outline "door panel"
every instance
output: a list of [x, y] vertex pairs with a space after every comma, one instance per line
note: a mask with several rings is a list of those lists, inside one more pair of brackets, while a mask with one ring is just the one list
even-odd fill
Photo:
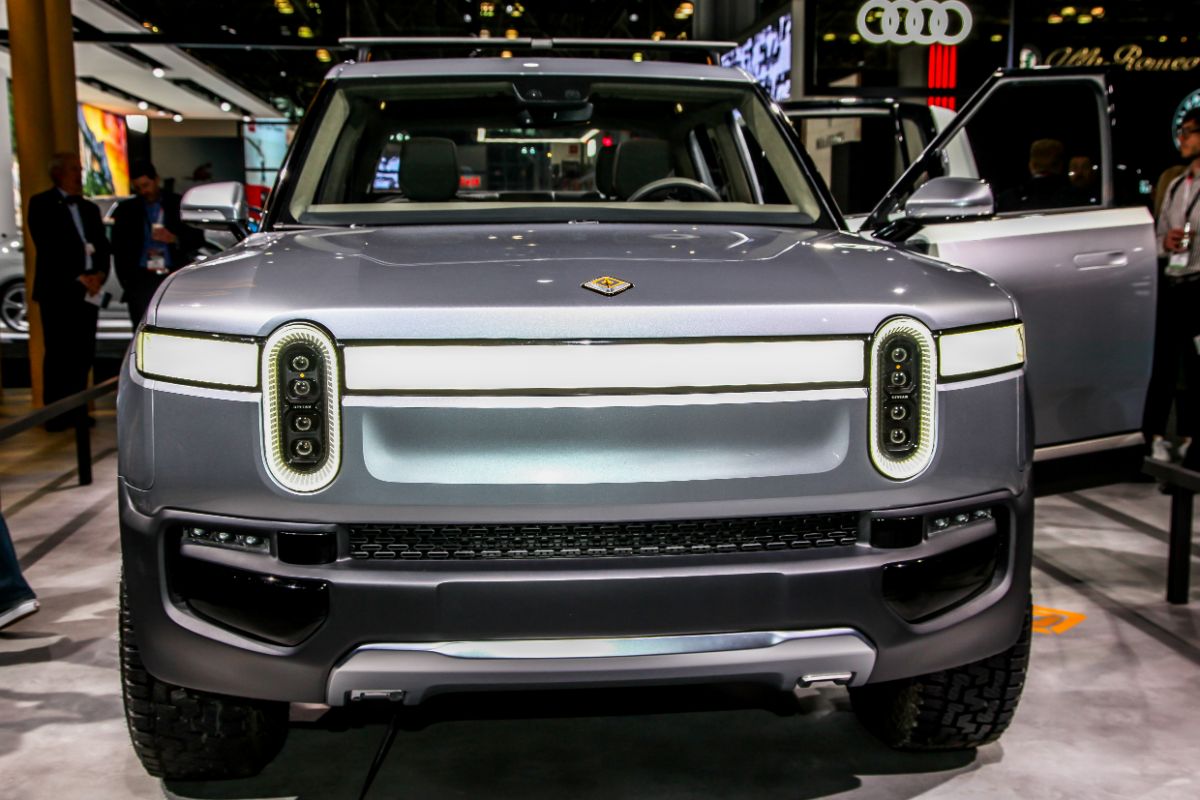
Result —
[[1079, 441], [1139, 430], [1153, 354], [1156, 253], [1152, 219], [1147, 209], [1108, 209], [928, 226], [910, 242], [927, 244], [932, 255], [982, 272], [1013, 293], [1026, 326], [1028, 380], [1033, 402], [1037, 446]]
[[873, 211], [866, 227], [886, 232], [886, 222], [903, 217], [903, 203], [923, 181], [945, 173], [949, 151], [970, 147], [980, 177], [991, 185], [999, 212], [990, 219], [924, 225], [914, 233], [912, 224], [892, 226], [892, 237], [907, 236], [905, 244], [988, 275], [1014, 295], [1027, 332], [1027, 363], [1037, 446], [1087, 441], [1140, 430], [1153, 353], [1156, 253], [1153, 219], [1144, 207], [1114, 208], [1113, 173], [1108, 100], [1102, 75], [1013, 74], [994, 77], [971, 99]]

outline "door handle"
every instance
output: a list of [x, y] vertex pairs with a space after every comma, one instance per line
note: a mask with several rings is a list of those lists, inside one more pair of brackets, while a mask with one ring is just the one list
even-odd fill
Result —
[[1076, 267], [1081, 270], [1116, 268], [1128, 266], [1128, 255], [1123, 251], [1104, 251], [1100, 252], [1079, 253], [1074, 256], [1073, 261]]

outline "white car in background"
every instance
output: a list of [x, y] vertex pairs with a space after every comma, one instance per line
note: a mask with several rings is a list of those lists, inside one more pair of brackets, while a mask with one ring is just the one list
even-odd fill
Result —
[[[28, 300], [25, 282], [23, 245], [20, 239], [10, 239], [0, 243], [0, 335], [7, 339], [23, 339], [28, 332], [27, 309]], [[132, 334], [125, 305], [122, 301], [123, 291], [114, 269], [110, 269], [103, 290], [111, 299], [100, 311], [98, 337], [102, 339], [128, 339]], [[237, 239], [231, 234], [219, 231], [208, 231], [205, 235], [206, 243], [197, 259], [211, 256], [233, 245]], [[112, 215], [117, 205], [130, 196], [92, 198], [100, 206], [106, 230], [111, 231]]]
[[[853, 231], [984, 273], [1015, 295], [1025, 325], [1038, 461], [1110, 451], [1140, 455], [1142, 412], [1152, 357], [1155, 316], [1155, 246], [1153, 220], [1138, 186], [1137, 143], [1111, 121], [1134, 92], [1104, 74], [1010, 72], [996, 73], [956, 112], [918, 102], [879, 98], [813, 98], [786, 104], [784, 110]], [[966, 180], [991, 189], [992, 213], [925, 221], [911, 198], [934, 177]], [[1035, 145], [1058, 152], [1051, 169], [1033, 171]], [[1106, 379], [1096, 381], [1098, 362]]]

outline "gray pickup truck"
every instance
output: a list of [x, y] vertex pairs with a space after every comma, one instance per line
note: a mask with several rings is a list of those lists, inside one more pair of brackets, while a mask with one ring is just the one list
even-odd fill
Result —
[[[996, 739], [1009, 724], [1022, 689], [1029, 646], [1033, 436], [1027, 411], [1024, 326], [1014, 297], [986, 275], [848, 230], [782, 111], [743, 72], [698, 64], [560, 57], [570, 43], [515, 43], [516, 57], [376, 61], [333, 68], [298, 133], [260, 231], [209, 262], [177, 272], [161, 287], [124, 367], [119, 395], [122, 667], [130, 735], [147, 771], [170, 778], [226, 778], [258, 772], [283, 745], [290, 703], [414, 705], [439, 692], [742, 681], [778, 688], [844, 684], [865, 725], [901, 748], [970, 748]], [[994, 197], [981, 181], [942, 176], [917, 187], [889, 224], [946, 225], [991, 217]], [[245, 220], [239, 185], [202, 186], [185, 197], [185, 218], [212, 227]]]

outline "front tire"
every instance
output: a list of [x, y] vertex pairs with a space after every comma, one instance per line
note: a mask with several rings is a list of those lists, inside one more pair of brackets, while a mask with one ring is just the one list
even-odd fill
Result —
[[120, 594], [120, 663], [125, 713], [133, 746], [144, 768], [152, 776], [170, 780], [219, 780], [250, 777], [259, 773], [279, 752], [287, 735], [288, 707], [286, 703], [225, 696], [180, 687], [158, 680], [144, 668], [136, 642], [123, 579]]
[[1027, 671], [1031, 634], [1031, 610], [1027, 609], [1020, 636], [1014, 645], [1001, 653], [969, 664], [911, 678], [849, 689], [854, 711], [864, 725], [891, 747], [907, 750], [943, 750], [970, 749], [996, 741], [1009, 726], [1021, 695]]

